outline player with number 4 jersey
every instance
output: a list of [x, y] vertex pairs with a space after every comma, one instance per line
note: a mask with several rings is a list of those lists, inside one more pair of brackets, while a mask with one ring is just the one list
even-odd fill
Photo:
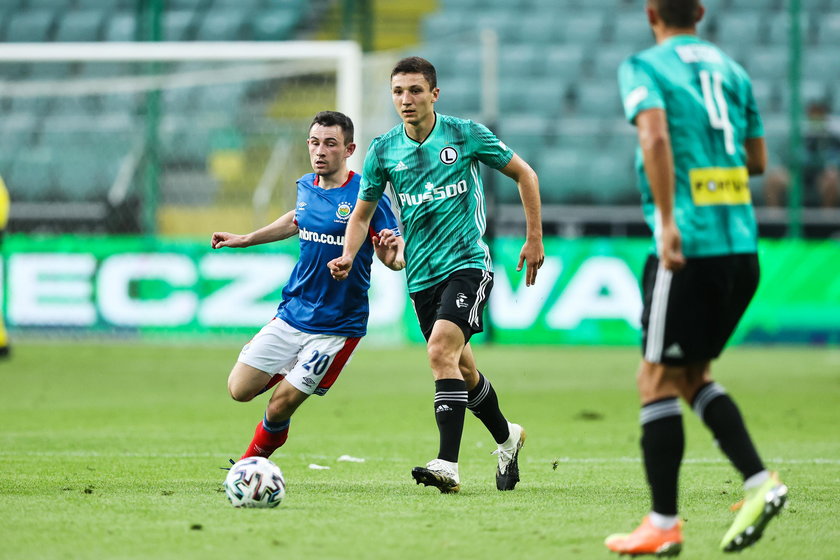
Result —
[[748, 182], [749, 175], [763, 173], [767, 161], [762, 125], [747, 73], [721, 50], [696, 36], [696, 26], [706, 11], [698, 0], [647, 0], [646, 15], [658, 44], [628, 58], [619, 66], [618, 81], [627, 119], [637, 127], [639, 145], [637, 163], [644, 215], [654, 235], [655, 247], [643, 270], [642, 360], [636, 378], [642, 406], [640, 413], [642, 455], [651, 495], [651, 510], [634, 532], [609, 536], [604, 544], [617, 554], [675, 556], [682, 549], [682, 532], [677, 506], [678, 477], [685, 445], [680, 397], [692, 407], [744, 481], [745, 501], [719, 546], [726, 552], [739, 551], [755, 543], [785, 502], [788, 489], [763, 464], [735, 402], [722, 386], [712, 380], [711, 362], [720, 355], [757, 289], [759, 274], [756, 225]]
[[343, 113], [327, 111], [317, 114], [310, 126], [307, 141], [313, 171], [297, 180], [297, 206], [271, 224], [247, 235], [218, 232], [213, 234], [211, 244], [214, 249], [244, 247], [285, 239], [297, 234], [299, 238], [299, 258], [283, 291], [276, 315], [242, 350], [228, 378], [228, 391], [236, 401], [248, 401], [275, 386], [262, 420], [258, 423], [253, 439], [242, 457], [257, 456], [268, 457], [287, 440], [291, 415], [312, 394], [323, 396], [334, 383], [365, 333], [368, 319], [368, 292], [374, 251], [384, 265], [395, 270], [404, 268], [404, 244], [388, 199], [384, 197], [377, 206], [364, 243], [355, 260], [354, 274], [344, 283], [337, 283], [330, 276], [326, 263], [342, 254], [347, 221], [357, 200], [361, 177], [347, 168], [347, 159], [355, 151], [353, 122]]

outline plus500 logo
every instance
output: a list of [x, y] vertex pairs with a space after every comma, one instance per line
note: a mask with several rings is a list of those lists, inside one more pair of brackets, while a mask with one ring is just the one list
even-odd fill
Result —
[[414, 195], [406, 193], [399, 193], [399, 198], [401, 206], [413, 206], [428, 202], [435, 200], [441, 200], [447, 198], [451, 198], [467, 192], [468, 188], [467, 183], [464, 179], [454, 184], [443, 186], [436, 186], [429, 181], [424, 185], [428, 192]]

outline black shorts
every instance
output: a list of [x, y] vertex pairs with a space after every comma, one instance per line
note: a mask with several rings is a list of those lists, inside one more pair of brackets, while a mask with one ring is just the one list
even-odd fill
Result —
[[683, 270], [672, 272], [661, 268], [657, 256], [650, 256], [646, 262], [643, 276], [644, 306], [642, 320], [642, 349], [645, 361], [673, 365], [684, 365], [709, 361], [719, 356], [736, 327], [756, 291], [759, 277], [759, 267], [757, 254], [739, 254], [714, 257], [689, 258]]
[[469, 268], [456, 271], [439, 283], [428, 288], [410, 294], [423, 336], [428, 340], [436, 321], [440, 319], [448, 320], [460, 327], [467, 343], [473, 334], [483, 331], [483, 312], [493, 285], [493, 274], [485, 270]]

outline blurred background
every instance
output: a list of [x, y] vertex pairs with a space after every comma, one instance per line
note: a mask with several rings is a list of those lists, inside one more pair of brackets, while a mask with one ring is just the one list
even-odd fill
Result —
[[[358, 126], [356, 170], [371, 139], [397, 123], [388, 88], [389, 69], [401, 57], [418, 53], [436, 64], [441, 94], [437, 111], [482, 121], [536, 169], [540, 177], [547, 258], [538, 286], [526, 290], [515, 268], [525, 224], [515, 185], [497, 173], [486, 174], [489, 208], [488, 235], [498, 268], [486, 339], [501, 343], [636, 344], [641, 305], [637, 278], [649, 246], [633, 170], [636, 131], [623, 118], [616, 80], [617, 65], [628, 55], [654, 43], [639, 0], [137, 0], [0, 0], [0, 173], [12, 197], [3, 258], [3, 302], [11, 340], [34, 337], [202, 340], [228, 336], [241, 338], [270, 319], [297, 252], [294, 242], [239, 252], [209, 252], [209, 235], [216, 230], [246, 233], [276, 218], [294, 204], [294, 180], [310, 170], [305, 144], [306, 128], [317, 110], [336, 109], [347, 112]], [[769, 172], [751, 182], [762, 238], [763, 279], [759, 294], [736, 337], [737, 342], [840, 344], [840, 0], [708, 0], [699, 35], [717, 43], [748, 70], [764, 121], [769, 152]], [[402, 277], [375, 269], [370, 338], [379, 343], [420, 342]]]

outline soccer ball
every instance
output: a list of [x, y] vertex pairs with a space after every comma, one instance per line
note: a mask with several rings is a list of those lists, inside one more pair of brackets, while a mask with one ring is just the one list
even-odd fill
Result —
[[234, 464], [228, 473], [223, 484], [225, 492], [230, 502], [234, 507], [257, 508], [272, 508], [278, 506], [285, 496], [285, 482], [282, 472], [278, 466], [267, 458], [254, 456], [243, 459]]

